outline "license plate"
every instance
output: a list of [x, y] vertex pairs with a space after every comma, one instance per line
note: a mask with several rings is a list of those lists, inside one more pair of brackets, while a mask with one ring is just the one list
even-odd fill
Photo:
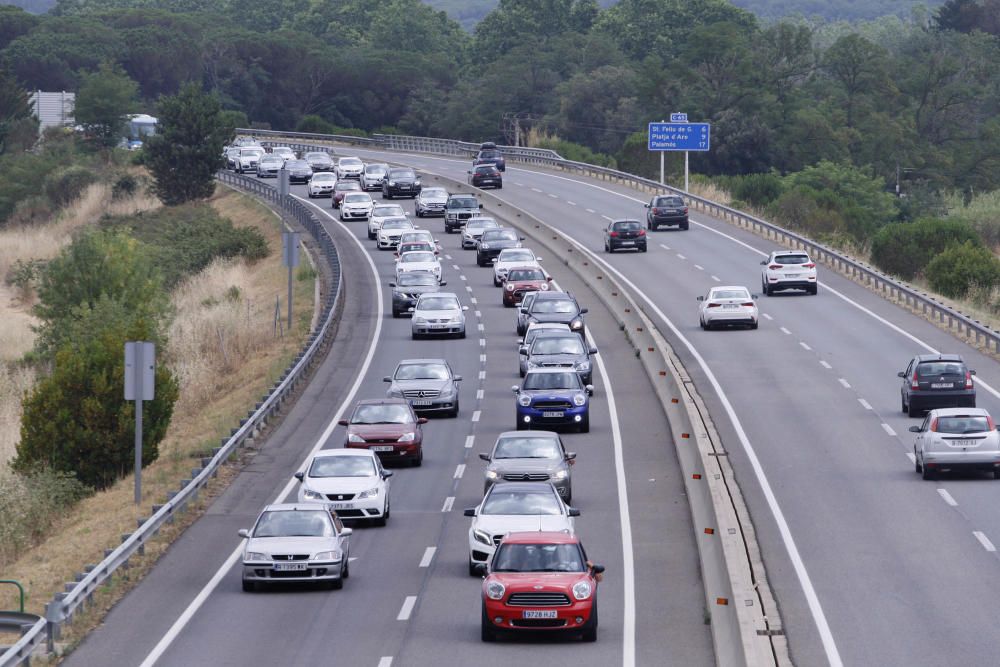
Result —
[[523, 610], [523, 618], [528, 619], [557, 619], [557, 610]]
[[947, 442], [950, 446], [955, 447], [977, 447], [979, 443], [979, 440], [969, 439], [957, 439], [955, 440], [948, 440]]
[[274, 571], [303, 571], [307, 570], [307, 563], [302, 563], [295, 562], [291, 563], [274, 563]]
[[735, 309], [739, 307], [735, 304], [727, 304], [723, 305], [724, 310], [725, 309]]
[[416, 399], [412, 401], [412, 406], [428, 406], [432, 405], [432, 401], [425, 399]]
[[564, 411], [543, 411], [542, 417], [547, 418], [559, 418], [564, 416]]
[[349, 509], [353, 509], [354, 507], [353, 503], [345, 503], [341, 502], [339, 503], [328, 503], [328, 506], [335, 510]]
[[932, 383], [931, 386], [932, 389], [949, 389], [953, 388], [953, 383]]
[[635, 242], [633, 241], [623, 241], [622, 240], [621, 245], [626, 246], [631, 246], [635, 244]]
[[788, 273], [784, 274], [785, 279], [786, 278], [797, 278], [801, 276], [801, 274], [797, 273]]
[[676, 214], [678, 210], [674, 209], [667, 209], [663, 212], [666, 214]]
[[375, 452], [394, 452], [394, 446], [390, 445], [376, 445], [371, 447], [371, 450]]

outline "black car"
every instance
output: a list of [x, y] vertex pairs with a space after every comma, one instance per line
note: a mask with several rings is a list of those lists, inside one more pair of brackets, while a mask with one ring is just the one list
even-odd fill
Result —
[[306, 153], [303, 159], [308, 163], [313, 172], [333, 172], [335, 164], [329, 154], [325, 152], [317, 152]]
[[480, 150], [473, 162], [474, 167], [479, 165], [488, 164], [494, 165], [500, 172], [505, 171], [505, 160], [501, 152], [493, 142], [486, 142], [481, 145]]
[[939, 408], [962, 407], [976, 407], [976, 391], [973, 379], [976, 371], [968, 369], [961, 355], [928, 354], [915, 356], [905, 370], [896, 374], [903, 380], [901, 388], [901, 409], [911, 417], [918, 416], [924, 411]]
[[418, 195], [421, 189], [421, 184], [418, 176], [412, 168], [390, 168], [382, 183], [382, 199], [391, 199], [395, 196], [408, 196], [414, 198]]
[[289, 183], [308, 183], [312, 177], [313, 171], [308, 162], [304, 160], [287, 160], [284, 165], [289, 177]]
[[399, 275], [397, 282], [389, 283], [393, 289], [392, 296], [392, 317], [397, 318], [410, 313], [410, 309], [414, 307], [420, 294], [439, 291], [439, 288], [446, 285], [445, 280], [439, 283], [436, 276], [429, 272], [404, 272]]
[[520, 248], [524, 238], [519, 236], [514, 230], [506, 229], [484, 230], [477, 245], [477, 266], [489, 266], [504, 248]]
[[469, 183], [476, 187], [492, 187], [498, 189], [503, 189], [502, 176], [500, 172], [494, 165], [488, 164], [474, 166], [469, 172]]
[[616, 220], [609, 223], [604, 232], [604, 250], [610, 253], [624, 249], [632, 249], [642, 252], [647, 252], [647, 240], [646, 233], [638, 220]]
[[589, 311], [585, 308], [581, 309], [573, 296], [566, 292], [543, 291], [535, 293], [535, 297], [525, 311], [525, 329], [533, 323], [563, 323], [568, 325], [572, 331], [585, 336], [585, 323], [582, 316]]
[[661, 226], [677, 226], [682, 230], [689, 229], [688, 208], [682, 197], [675, 195], [661, 195], [653, 197], [649, 203], [645, 205], [647, 209], [647, 229], [655, 231]]

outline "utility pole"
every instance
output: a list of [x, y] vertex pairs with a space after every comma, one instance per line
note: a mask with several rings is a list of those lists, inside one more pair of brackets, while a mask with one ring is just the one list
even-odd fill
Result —
[[124, 385], [125, 400], [135, 401], [134, 501], [136, 505], [141, 505], [141, 492], [143, 413], [143, 402], [154, 400], [155, 378], [155, 345], [151, 342], [125, 342], [125, 370]]
[[299, 248], [300, 232], [283, 232], [282, 236], [283, 244], [283, 263], [288, 268], [287, 323], [288, 330], [291, 332], [292, 328], [292, 313], [293, 308], [292, 304], [293, 290], [293, 271], [295, 267], [299, 266]]

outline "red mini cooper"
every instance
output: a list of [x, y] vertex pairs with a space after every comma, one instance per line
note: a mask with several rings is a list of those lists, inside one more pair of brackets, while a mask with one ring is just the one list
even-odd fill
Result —
[[502, 302], [505, 307], [514, 307], [522, 301], [525, 294], [532, 291], [545, 291], [550, 289], [549, 283], [552, 279], [541, 268], [528, 266], [511, 268], [508, 272], [503, 284], [503, 291]]
[[493, 642], [501, 632], [547, 630], [561, 630], [580, 633], [584, 642], [596, 642], [598, 625], [597, 586], [605, 567], [589, 563], [578, 537], [560, 532], [518, 532], [506, 535], [497, 548], [489, 565], [479, 564], [480, 571], [486, 575], [482, 587], [482, 608], [481, 637], [484, 642]]

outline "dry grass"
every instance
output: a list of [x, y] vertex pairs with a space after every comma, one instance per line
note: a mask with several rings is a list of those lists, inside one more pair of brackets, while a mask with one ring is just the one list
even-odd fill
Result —
[[[3, 572], [4, 576], [22, 581], [29, 592], [29, 610], [39, 612], [46, 601], [87, 564], [101, 561], [104, 548], [117, 545], [121, 534], [134, 531], [136, 518], [148, 515], [151, 504], [161, 502], [194, 467], [194, 459], [219, 442], [258, 399], [293, 357], [307, 334], [313, 310], [313, 282], [296, 282], [294, 331], [280, 339], [272, 336], [274, 298], [280, 294], [284, 302], [286, 272], [281, 265], [279, 220], [264, 206], [226, 189], [212, 201], [214, 208], [240, 225], [252, 225], [263, 231], [272, 249], [271, 255], [250, 268], [238, 262], [217, 262], [185, 283], [173, 296], [178, 315], [167, 356], [180, 375], [182, 391], [167, 436], [160, 446], [160, 458], [143, 471], [143, 503], [139, 509], [132, 504], [133, 481], [130, 475], [108, 490], [85, 499], [59, 522], [47, 540], [27, 552]], [[0, 589], [0, 608], [8, 608], [14, 599]], [[227, 300], [226, 295], [234, 286], [239, 289], [240, 299]], [[219, 342], [219, 330], [224, 334], [225, 354]]]
[[[692, 181], [689, 184], [691, 194], [721, 204], [728, 206], [732, 200], [730, 193], [713, 183]], [[754, 215], [760, 216], [761, 212], [756, 212], [746, 211]]]
[[34, 384], [36, 374], [33, 368], [14, 364], [0, 363], [0, 466], [13, 457], [20, 438], [20, 424], [22, 409], [22, 399], [25, 391]]

